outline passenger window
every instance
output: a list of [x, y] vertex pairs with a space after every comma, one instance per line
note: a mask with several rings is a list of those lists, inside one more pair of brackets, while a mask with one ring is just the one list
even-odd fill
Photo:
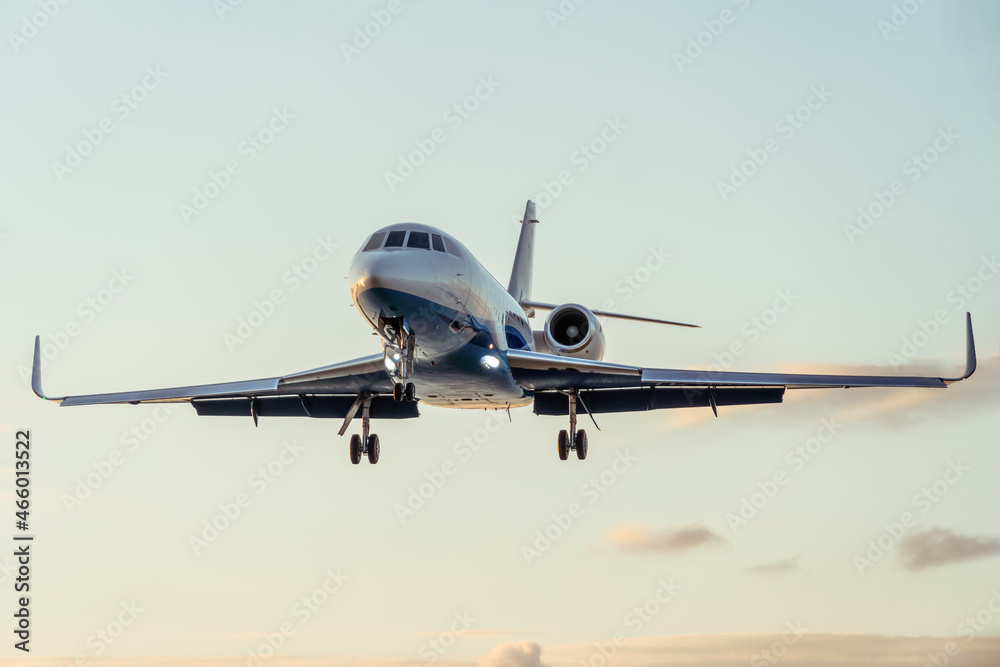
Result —
[[388, 235], [385, 245], [386, 248], [391, 247], [402, 247], [406, 233], [405, 231], [390, 231]]
[[407, 247], [412, 248], [430, 249], [430, 241], [429, 234], [425, 232], [418, 232], [414, 231], [410, 233], [409, 238], [407, 243]]
[[363, 249], [362, 252], [366, 252], [372, 250], [380, 248], [385, 237], [387, 233], [383, 232], [380, 232], [373, 235]]
[[437, 234], [431, 234], [433, 249], [440, 252], [445, 252], [445, 248], [441, 236]]

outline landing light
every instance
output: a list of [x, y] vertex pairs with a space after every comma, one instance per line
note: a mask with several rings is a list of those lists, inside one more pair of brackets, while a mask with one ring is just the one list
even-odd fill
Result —
[[496, 356], [492, 354], [487, 354], [481, 358], [480, 362], [483, 367], [491, 370], [499, 368], [500, 364], [500, 359]]
[[386, 357], [384, 361], [387, 370], [391, 373], [395, 371], [396, 365], [392, 358]]

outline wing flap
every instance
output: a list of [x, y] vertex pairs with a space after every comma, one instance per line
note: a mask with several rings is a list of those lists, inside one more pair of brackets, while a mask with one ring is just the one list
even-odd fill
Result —
[[[288, 395], [284, 396], [267, 396], [252, 398], [218, 398], [196, 399], [191, 402], [199, 416], [235, 416], [252, 417], [255, 412], [258, 417], [278, 417], [282, 416], [344, 419], [355, 402], [355, 397], [350, 395], [337, 396], [325, 395]], [[420, 416], [417, 402], [395, 402], [391, 396], [377, 396], [372, 399], [370, 406], [370, 417], [374, 419], [399, 419], [416, 418]], [[362, 417], [362, 408], [358, 406], [353, 417]], [[253, 413], [251, 409], [251, 401], [256, 401]]]
[[[657, 387], [644, 387], [631, 389], [600, 389], [579, 391], [579, 397], [587, 411], [594, 414], [632, 412], [689, 407], [711, 407], [710, 392], [714, 391], [716, 406], [726, 406], [781, 403], [785, 387], [729, 387], [714, 389], [703, 388]], [[568, 398], [561, 393], [545, 392], [535, 395], [534, 414], [550, 416], [563, 416], [568, 414]]]

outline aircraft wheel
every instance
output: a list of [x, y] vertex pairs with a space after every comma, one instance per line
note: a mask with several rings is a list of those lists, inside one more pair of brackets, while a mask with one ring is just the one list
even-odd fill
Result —
[[393, 397], [394, 401], [399, 402], [404, 401], [404, 387], [402, 383], [394, 383], [393, 393]]
[[368, 440], [367, 453], [368, 459], [371, 464], [377, 464], [379, 458], [380, 450], [379, 437], [375, 434], [370, 434]]
[[351, 462], [356, 465], [360, 463], [362, 454], [362, 447], [361, 436], [357, 434], [352, 434], [350, 441], [350, 454]]
[[413, 402], [415, 399], [415, 387], [413, 383], [408, 383], [405, 385], [404, 396], [404, 400], [408, 402]]
[[579, 460], [583, 460], [586, 458], [588, 451], [588, 439], [585, 430], [581, 429], [577, 431], [576, 440], [576, 453]]
[[567, 460], [569, 455], [569, 436], [567, 430], [560, 430], [558, 437], [558, 452], [560, 460]]

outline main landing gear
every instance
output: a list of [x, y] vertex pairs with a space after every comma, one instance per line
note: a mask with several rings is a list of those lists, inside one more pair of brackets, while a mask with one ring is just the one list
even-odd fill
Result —
[[[374, 464], [378, 463], [380, 452], [380, 444], [378, 436], [370, 431], [370, 408], [372, 399], [379, 394], [363, 392], [357, 398], [349, 409], [339, 433], [341, 436], [345, 434], [360, 406], [362, 414], [362, 433], [351, 435], [349, 449], [351, 462], [358, 465], [363, 457], [367, 457], [369, 463]], [[415, 401], [415, 391], [413, 383], [409, 382], [405, 384], [396, 382], [393, 393], [395, 401]]]
[[577, 394], [575, 390], [571, 390], [568, 394], [569, 400], [569, 414], [570, 426], [569, 430], [561, 430], [558, 435], [558, 452], [560, 460], [567, 460], [571, 451], [575, 451], [578, 459], [585, 460], [588, 452], [588, 439], [585, 429], [576, 430], [577, 420]]
[[352, 434], [350, 441], [350, 459], [353, 464], [359, 464], [363, 456], [367, 457], [370, 464], [377, 464], [380, 452], [380, 445], [378, 436], [370, 431], [370, 408], [371, 400], [378, 394], [361, 393], [352, 405], [349, 410], [339, 434], [343, 436], [360, 406], [362, 410], [362, 435]]

